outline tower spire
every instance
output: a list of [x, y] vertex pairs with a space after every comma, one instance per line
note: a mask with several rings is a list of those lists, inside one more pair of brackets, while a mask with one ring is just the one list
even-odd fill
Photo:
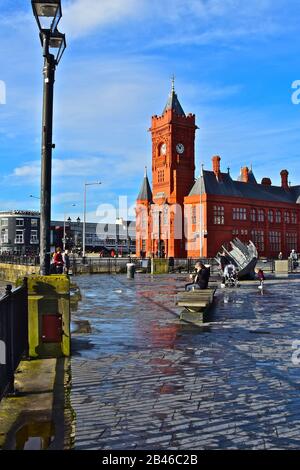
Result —
[[172, 110], [178, 115], [184, 117], [186, 117], [182, 107], [178, 99], [177, 95], [175, 91], [175, 76], [174, 73], [171, 79], [171, 91], [169, 94], [167, 103], [163, 111], [163, 115], [167, 110]]

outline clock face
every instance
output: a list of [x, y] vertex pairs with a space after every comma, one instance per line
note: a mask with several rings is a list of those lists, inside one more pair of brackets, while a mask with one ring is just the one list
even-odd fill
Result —
[[161, 155], [166, 155], [167, 150], [167, 146], [165, 143], [161, 145], [160, 152]]
[[178, 145], [177, 143], [176, 149], [179, 154], [183, 154], [185, 150], [185, 148], [183, 144], [179, 143]]

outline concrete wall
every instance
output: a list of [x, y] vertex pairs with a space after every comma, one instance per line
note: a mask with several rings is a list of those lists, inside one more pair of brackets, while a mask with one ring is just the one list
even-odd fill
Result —
[[8, 264], [0, 263], [0, 280], [2, 280], [13, 283], [16, 283], [17, 280], [34, 274], [39, 274], [39, 266], [30, 266], [20, 265]]

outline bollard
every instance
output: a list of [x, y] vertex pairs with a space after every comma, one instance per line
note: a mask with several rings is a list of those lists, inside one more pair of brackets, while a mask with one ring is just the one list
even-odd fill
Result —
[[127, 278], [130, 279], [134, 279], [135, 273], [135, 265], [132, 263], [128, 263], [127, 266]]

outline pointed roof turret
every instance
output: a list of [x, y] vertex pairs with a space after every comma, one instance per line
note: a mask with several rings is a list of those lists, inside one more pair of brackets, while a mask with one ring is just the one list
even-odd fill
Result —
[[177, 115], [186, 117], [185, 116], [185, 114], [176, 94], [175, 89], [175, 78], [173, 75], [172, 80], [172, 86], [171, 91], [169, 95], [167, 103], [163, 111], [163, 115], [167, 110], [173, 110]]
[[142, 201], [152, 202], [152, 191], [149, 182], [147, 174], [147, 167], [145, 167], [145, 172], [143, 181], [137, 200]]

